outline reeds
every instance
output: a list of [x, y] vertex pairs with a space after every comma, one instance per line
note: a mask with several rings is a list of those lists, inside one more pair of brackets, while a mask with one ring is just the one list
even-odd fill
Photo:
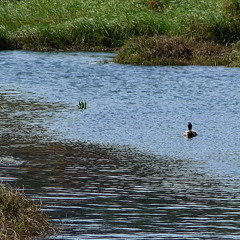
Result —
[[9, 240], [28, 239], [31, 237], [43, 237], [47, 234], [54, 231], [53, 227], [48, 221], [44, 213], [40, 210], [38, 205], [34, 202], [26, 197], [23, 193], [18, 190], [14, 190], [9, 186], [5, 186], [1, 184], [0, 187], [0, 240]]
[[204, 42], [192, 40], [187, 40], [181, 37], [155, 36], [151, 37], [142, 37], [134, 38], [126, 43], [120, 50], [117, 56], [114, 61], [118, 63], [130, 64], [153, 65], [229, 65], [230, 63], [229, 55], [232, 49], [222, 45], [217, 45], [213, 42]]

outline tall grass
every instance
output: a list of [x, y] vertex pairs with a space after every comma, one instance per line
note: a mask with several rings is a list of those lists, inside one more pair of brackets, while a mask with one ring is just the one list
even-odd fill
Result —
[[9, 42], [16, 48], [31, 48], [36, 49], [61, 48], [65, 49], [67, 48], [74, 49], [92, 47], [104, 47], [113, 48], [121, 46], [125, 40], [133, 36], [160, 33], [164, 32], [166, 27], [166, 23], [163, 19], [163, 17], [150, 9], [140, 0], [74, 0], [30, 0], [32, 1], [23, 0], [19, 2], [10, 2], [6, 0], [0, 3], [0, 25], [6, 28]]
[[175, 2], [174, 0], [175, 4], [170, 5], [165, 13], [167, 17], [169, 22], [171, 22], [169, 31], [170, 35], [181, 35], [185, 36], [189, 38], [191, 37], [197, 39], [214, 41], [221, 44], [229, 44], [236, 41], [240, 40], [240, 24], [239, 17], [236, 17], [239, 10], [237, 10], [239, 7], [239, 0], [208, 0], [204, 1], [194, 0], [180, 0]]
[[47, 49], [81, 49], [96, 48], [100, 49], [121, 47], [125, 41], [137, 36], [151, 36], [155, 35], [182, 36], [186, 38], [192, 38], [224, 44], [230, 44], [240, 39], [239, 0], [131, 0], [26, 0], [0, 0], [0, 48], [18, 48], [42, 50]]
[[6, 26], [0, 26], [0, 49], [7, 49], [9, 47], [8, 44], [7, 31], [5, 27]]
[[48, 221], [46, 217], [36, 204], [31, 200], [25, 197], [23, 193], [19, 191], [14, 191], [10, 186], [5, 186], [1, 184], [0, 187], [0, 239], [3, 240], [8, 240], [12, 239], [16, 240], [21, 239], [28, 239], [31, 237], [43, 237], [50, 232], [54, 230], [50, 223]]

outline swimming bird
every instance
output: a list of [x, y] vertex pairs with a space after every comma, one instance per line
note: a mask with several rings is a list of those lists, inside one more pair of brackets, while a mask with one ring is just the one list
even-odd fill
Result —
[[188, 122], [188, 130], [185, 131], [184, 134], [185, 137], [189, 138], [197, 136], [197, 135], [196, 131], [192, 130], [192, 126], [191, 122]]

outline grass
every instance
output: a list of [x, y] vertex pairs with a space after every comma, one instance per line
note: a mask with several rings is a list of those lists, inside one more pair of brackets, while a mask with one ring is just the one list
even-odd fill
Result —
[[138, 0], [100, 0], [63, 0], [35, 0], [29, 1], [25, 0], [17, 1], [4, 0], [0, 2], [0, 24], [5, 32], [1, 34], [4, 41], [8, 43], [9, 48], [17, 48], [41, 50], [48, 49], [70, 49], [74, 50], [78, 49], [99, 48], [99, 49], [120, 47], [126, 39], [133, 36], [161, 32], [165, 23], [161, 21], [161, 17]]
[[[237, 43], [240, 39], [240, 0], [127, 0], [23, 0], [19, 1], [15, 0], [2, 0], [0, 3], [0, 49], [64, 50], [90, 50], [103, 51], [114, 50], [124, 47], [125, 43], [129, 44], [129, 40], [138, 38], [158, 36], [179, 37], [184, 40], [188, 40], [211, 44], [230, 46]], [[232, 55], [230, 48], [228, 53]], [[236, 49], [233, 55], [236, 56]], [[239, 57], [234, 57], [235, 61]]]
[[179, 1], [180, 3], [176, 6], [171, 8], [167, 15], [170, 16], [169, 20], [174, 28], [171, 30], [172, 34], [176, 34], [203, 40], [208, 40], [223, 44], [229, 44], [233, 42], [238, 41], [240, 37], [240, 24], [239, 20], [238, 15], [234, 10], [237, 6], [233, 3], [239, 1], [235, 0], [209, 0], [205, 1], [189, 0], [184, 1]]
[[49, 223], [44, 213], [41, 211], [36, 203], [26, 197], [23, 193], [18, 190], [13, 190], [10, 186], [5, 186], [1, 184], [0, 187], [0, 216], [1, 214], [0, 223], [0, 239], [5, 240], [9, 240], [13, 239], [15, 240], [22, 239], [20, 240], [28, 239], [31, 237], [44, 237], [48, 233], [53, 232], [54, 230], [53, 226]]
[[230, 60], [229, 55], [231, 51], [230, 48], [223, 45], [218, 45], [212, 42], [205, 42], [193, 40], [187, 40], [180, 37], [156, 36], [151, 37], [140, 37], [129, 40], [120, 50], [114, 62], [126, 64], [149, 65], [230, 65]]

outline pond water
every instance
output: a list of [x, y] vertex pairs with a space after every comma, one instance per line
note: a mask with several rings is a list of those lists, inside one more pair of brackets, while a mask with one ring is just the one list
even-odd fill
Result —
[[[239, 239], [240, 195], [240, 128], [239, 121], [240, 83], [240, 68], [185, 66], [187, 67], [147, 67], [115, 64], [111, 61], [115, 53], [59, 52], [1, 51], [0, 56], [0, 101], [1, 105], [0, 132], [1, 140], [0, 151], [0, 180], [5, 181], [16, 187], [24, 187], [26, 194], [35, 199], [40, 199], [44, 204], [44, 210], [50, 215], [52, 220], [63, 227], [63, 232], [51, 239], [235, 239]], [[198, 133], [197, 138], [187, 139], [183, 137], [188, 121], [192, 121], [193, 127]], [[82, 100], [86, 100], [87, 108], [81, 111], [77, 105]], [[3, 164], [9, 158], [12, 164]], [[15, 166], [13, 159], [18, 162]]]

